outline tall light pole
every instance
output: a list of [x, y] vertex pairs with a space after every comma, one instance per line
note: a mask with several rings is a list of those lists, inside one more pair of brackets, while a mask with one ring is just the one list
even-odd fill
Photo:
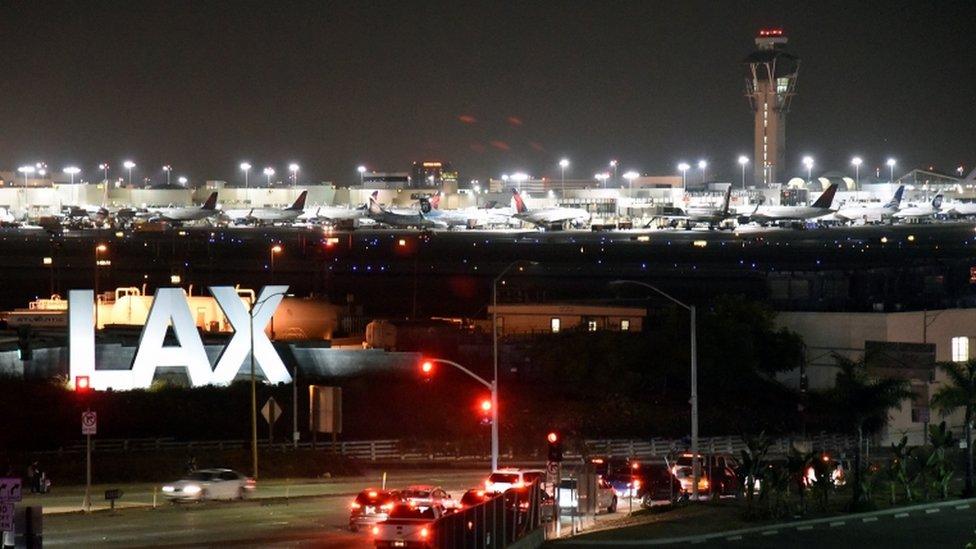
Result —
[[706, 174], [707, 162], [703, 159], [698, 161], [697, 165], [701, 173], [701, 181], [704, 186], [706, 178]]
[[633, 180], [639, 177], [639, 173], [635, 171], [631, 170], [624, 173], [623, 178], [628, 181], [629, 190], [632, 195], [633, 188]]
[[601, 182], [601, 188], [606, 188], [606, 181], [610, 178], [610, 174], [604, 172], [594, 174], [594, 178]]
[[300, 169], [299, 164], [295, 163], [291, 163], [288, 168], [292, 175], [293, 186], [297, 186], [298, 176]]
[[167, 185], [168, 187], [171, 183], [171, 175], [172, 169], [170, 165], [164, 165], [162, 168], [166, 175], [166, 179]]
[[276, 173], [273, 167], [267, 166], [269, 167], [264, 168], [263, 173], [266, 177], [266, 184], [269, 189], [271, 186], [271, 177]]
[[805, 167], [807, 171], [807, 179], [808, 185], [812, 180], [812, 168], [814, 165], [814, 159], [810, 156], [803, 156], [802, 162]]
[[689, 164], [683, 162], [678, 164], [678, 170], [681, 171], [682, 177], [682, 188], [683, 192], [686, 192], [686, 173], [690, 168]]
[[130, 160], [123, 161], [123, 167], [127, 170], [128, 174], [128, 183], [131, 187], [132, 181], [132, 168], [136, 167], [136, 163]]
[[182, 186], [186, 187], [186, 186], [188, 182], [188, 178], [184, 176], [180, 176], [179, 178], [178, 176], [178, 183]]
[[25, 165], [25, 166], [18, 167], [17, 171], [23, 174], [24, 178], [24, 189], [26, 189], [28, 185], [28, 175], [35, 173], [36, 169], [34, 166]]
[[361, 165], [357, 167], [357, 172], [359, 173], [360, 179], [360, 185], [362, 186], [364, 182], [364, 172], [365, 174], [367, 168], [363, 165]]
[[742, 188], [744, 191], [746, 187], [745, 182], [745, 169], [749, 162], [749, 158], [744, 155], [740, 155], [738, 158], [738, 162], [741, 168], [741, 178]]
[[613, 179], [612, 179], [615, 183], [617, 180], [617, 173], [618, 161], [614, 159], [612, 159], [609, 163], [609, 167], [610, 167], [613, 173]]
[[893, 170], [896, 164], [896, 159], [892, 158], [888, 158], [886, 162], [886, 164], [889, 168], [889, 184], [894, 182], [893, 181]]
[[74, 176], [81, 172], [80, 168], [73, 166], [69, 166], [62, 169], [63, 173], [68, 174], [71, 185], [74, 183]]
[[[510, 263], [502, 270], [500, 274], [493, 279], [492, 287], [493, 359], [493, 378], [492, 401], [493, 419], [491, 432], [492, 444], [492, 461], [491, 466], [493, 471], [498, 469], [499, 426], [497, 420], [497, 411], [498, 407], [497, 396], [497, 391], [499, 379], [498, 372], [498, 333], [497, 290], [498, 282], [514, 267], [520, 264], [527, 263], [533, 263], [525, 260], [517, 260]], [[519, 270], [523, 270], [522, 266]]]
[[860, 190], [859, 179], [859, 168], [863, 162], [861, 158], [857, 156], [852, 158], [851, 163], [855, 168], [855, 178], [856, 186], [855, 184], [856, 191]]
[[99, 165], [99, 169], [103, 171], [104, 177], [104, 183], [106, 183], [107, 185], [108, 179], [108, 173], [109, 167], [110, 167], [108, 163], [102, 163], [100, 164]]
[[563, 195], [565, 195], [565, 170], [570, 166], [570, 162], [567, 158], [563, 158], [559, 161], [559, 165], [561, 174], [561, 190]]
[[240, 170], [244, 172], [245, 189], [248, 189], [248, 178], [249, 172], [252, 167], [250, 163], [246, 162], [242, 162], [239, 166]]
[[654, 286], [643, 282], [632, 280], [616, 280], [609, 284], [614, 285], [632, 284], [647, 288], [666, 298], [675, 304], [689, 311], [690, 315], [690, 357], [691, 375], [690, 386], [691, 428], [691, 451], [693, 458], [692, 500], [699, 500], [699, 483], [701, 476], [701, 465], [698, 456], [698, 431], [698, 424], [697, 353], [696, 316], [696, 307], [682, 302]]

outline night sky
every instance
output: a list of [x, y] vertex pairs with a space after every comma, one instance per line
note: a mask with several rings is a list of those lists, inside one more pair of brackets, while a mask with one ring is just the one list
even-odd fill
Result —
[[566, 177], [587, 178], [617, 157], [622, 168], [656, 174], [673, 173], [676, 162], [708, 157], [718, 177], [736, 178], [738, 154], [751, 154], [752, 120], [745, 97], [743, 58], [752, 51], [754, 34], [763, 26], [782, 26], [790, 39], [789, 50], [802, 58], [798, 92], [787, 125], [788, 158], [802, 174], [798, 159], [807, 152], [817, 158], [818, 170], [847, 170], [852, 153], [861, 154], [871, 171], [893, 154], [904, 168], [930, 164], [945, 171], [976, 163], [976, 2], [517, 2], [119, 2], [4, 2], [0, 10], [2, 45], [0, 88], [0, 170], [43, 159], [54, 169], [77, 162], [91, 178], [99, 161], [111, 161], [115, 176], [124, 157], [138, 162], [135, 178], [164, 179], [160, 167], [167, 163], [196, 182], [206, 179], [240, 180], [237, 164], [246, 157], [254, 166], [252, 181], [268, 163], [284, 173], [288, 160], [301, 162], [303, 179], [353, 182], [360, 162], [378, 171], [406, 171], [414, 159], [452, 160], [466, 180], [520, 170], [537, 175], [557, 175], [556, 161], [565, 154], [574, 162]]

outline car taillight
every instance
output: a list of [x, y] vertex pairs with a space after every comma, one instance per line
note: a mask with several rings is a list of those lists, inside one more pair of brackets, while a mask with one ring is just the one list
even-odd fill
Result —
[[377, 492], [375, 491], [369, 491], [368, 494], [369, 498], [374, 499], [377, 497]]
[[357, 502], [353, 501], [350, 505], [351, 508], [354, 509], [360, 509], [362, 505]]
[[420, 536], [425, 539], [427, 538], [429, 533], [427, 528], [425, 527], [420, 530]]
[[378, 526], [374, 526], [371, 531], [374, 536], [379, 535], [379, 528]]
[[385, 511], [389, 511], [393, 509], [394, 505], [393, 503], [387, 503], [381, 505], [380, 508]]

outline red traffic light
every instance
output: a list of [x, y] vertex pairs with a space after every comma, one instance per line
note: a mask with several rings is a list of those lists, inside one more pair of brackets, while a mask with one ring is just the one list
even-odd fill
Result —
[[485, 399], [481, 401], [480, 406], [481, 410], [486, 413], [491, 411], [492, 407], [492, 403], [489, 399]]
[[433, 369], [433, 362], [428, 360], [429, 361], [424, 361], [421, 366], [421, 370], [424, 374], [428, 375], [432, 373]]
[[559, 441], [559, 435], [555, 432], [551, 432], [547, 435], [547, 439], [549, 443], [554, 444]]
[[90, 389], [90, 381], [89, 376], [76, 376], [74, 386], [75, 392], [82, 393], [87, 393]]

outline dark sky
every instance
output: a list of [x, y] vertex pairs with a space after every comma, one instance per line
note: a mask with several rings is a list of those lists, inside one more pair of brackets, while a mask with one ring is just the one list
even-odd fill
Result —
[[413, 159], [451, 159], [467, 179], [523, 169], [537, 175], [558, 175], [557, 159], [564, 154], [574, 162], [568, 176], [589, 177], [613, 157], [646, 173], [672, 173], [677, 161], [707, 157], [719, 176], [735, 177], [737, 155], [751, 152], [751, 116], [745, 98], [742, 58], [752, 50], [754, 33], [763, 25], [783, 26], [790, 40], [789, 49], [802, 58], [798, 91], [788, 123], [788, 158], [798, 166], [801, 154], [813, 154], [823, 169], [847, 169], [851, 154], [860, 153], [872, 169], [894, 154], [904, 167], [932, 164], [947, 171], [976, 161], [976, 2], [729, 2], [400, 2], [22, 2], [6, 1], [0, 8], [0, 170], [43, 159], [54, 169], [75, 161], [90, 175], [100, 160], [116, 165], [129, 156], [159, 182], [164, 162], [195, 179], [238, 179], [237, 163], [247, 157], [257, 169], [272, 163], [281, 173], [292, 158], [302, 163], [304, 178], [352, 182], [359, 162], [378, 170], [405, 171]]

